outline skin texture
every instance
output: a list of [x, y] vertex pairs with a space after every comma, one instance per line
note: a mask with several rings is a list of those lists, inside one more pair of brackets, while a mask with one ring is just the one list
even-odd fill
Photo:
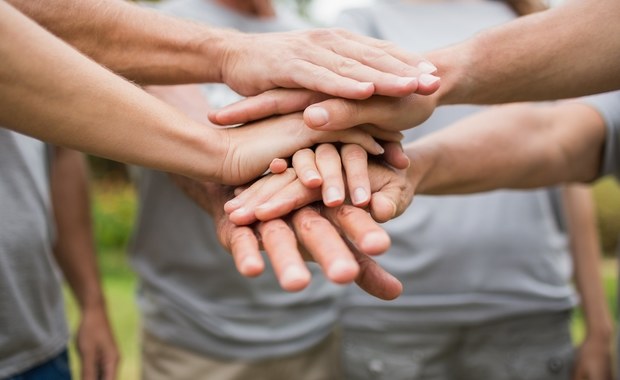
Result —
[[575, 271], [574, 277], [578, 290], [586, 321], [586, 336], [584, 341], [578, 349], [573, 375], [573, 380], [613, 380], [611, 353], [613, 330], [612, 316], [606, 301], [600, 268], [601, 257], [596, 226], [595, 210], [594, 203], [590, 189], [586, 186], [580, 185], [564, 186], [563, 195], [563, 200], [571, 243], [571, 250]]
[[[249, 35], [179, 20], [118, 0], [60, 0], [46, 1], [10, 0], [14, 6], [50, 31], [102, 64], [125, 77], [143, 84], [172, 84], [210, 82], [224, 82], [242, 95], [254, 95], [276, 87], [307, 88], [347, 98], [362, 99], [375, 94], [401, 96], [415, 92], [418, 86], [416, 65], [422, 60], [419, 56], [407, 53], [393, 45], [339, 30], [327, 29], [298, 32]], [[259, 12], [264, 15], [270, 12], [267, 2], [254, 0], [245, 5], [234, 4], [246, 13]]]
[[[231, 184], [242, 184], [263, 173], [274, 158], [292, 155], [295, 151], [325, 141], [355, 142], [364, 146], [375, 155], [383, 151], [366, 133], [358, 131], [334, 134], [323, 134], [304, 127], [300, 116], [290, 115], [276, 121], [260, 122], [251, 128], [221, 129], [207, 128], [94, 63], [17, 12], [5, 3], [0, 3], [0, 9], [13, 16], [0, 19], [0, 24], [10, 37], [0, 40], [0, 52], [8, 57], [0, 68], [0, 93], [8, 94], [0, 105], [0, 124], [41, 139], [116, 160], [183, 174], [195, 178]], [[281, 137], [266, 144], [262, 138], [277, 132]]]
[[53, 253], [79, 305], [81, 316], [76, 336], [76, 345], [80, 359], [81, 375], [81, 380], [115, 380], [119, 361], [119, 353], [106, 312], [106, 307], [97, 266], [91, 222], [86, 163], [81, 153], [63, 148], [56, 148], [51, 174], [51, 190], [57, 233], [57, 238]]
[[[370, 122], [382, 128], [395, 128], [400, 130], [413, 127], [427, 119], [436, 106], [451, 104], [488, 104], [568, 98], [613, 90], [620, 88], [620, 69], [616, 63], [620, 58], [620, 38], [599, 38], [599, 36], [618, 36], [620, 31], [620, 24], [616, 22], [620, 9], [620, 3], [614, 0], [602, 0], [592, 4], [576, 0], [570, 0], [561, 6], [523, 17], [480, 33], [470, 39], [443, 49], [429, 52], [425, 55], [437, 70], [426, 70], [441, 78], [441, 86], [429, 99], [413, 96], [403, 99], [388, 98], [378, 101], [366, 101], [334, 99], [304, 91], [293, 92], [277, 90], [211, 114], [211, 121], [222, 124], [251, 120], [252, 112], [261, 108], [261, 118], [270, 113], [284, 113], [305, 109], [305, 121], [311, 128], [342, 129], [357, 125], [378, 106], [384, 107], [396, 124], [387, 123], [377, 114]], [[420, 77], [420, 83], [434, 81], [432, 77]], [[340, 115], [353, 115], [349, 121]], [[401, 125], [398, 120], [407, 120]]]

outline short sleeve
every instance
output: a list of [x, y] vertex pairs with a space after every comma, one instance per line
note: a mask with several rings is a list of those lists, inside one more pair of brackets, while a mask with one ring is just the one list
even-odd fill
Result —
[[615, 91], [581, 98], [580, 101], [593, 107], [600, 113], [604, 120], [606, 125], [606, 137], [603, 155], [603, 161], [601, 167], [600, 176], [613, 175], [620, 180], [620, 91]]

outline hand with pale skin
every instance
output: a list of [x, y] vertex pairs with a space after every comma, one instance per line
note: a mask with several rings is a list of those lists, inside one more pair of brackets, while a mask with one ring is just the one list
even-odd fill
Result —
[[[432, 114], [438, 103], [438, 96], [413, 94], [398, 98], [394, 97], [376, 96], [363, 100], [351, 100], [340, 98], [334, 98], [327, 95], [306, 90], [275, 89], [254, 97], [250, 97], [218, 110], [209, 112], [209, 119], [216, 124], [225, 125], [243, 123], [273, 115], [304, 111], [304, 122], [311, 128], [319, 130], [341, 130], [360, 125], [365, 125], [380, 129], [392, 131], [400, 131], [412, 128], [422, 123]], [[439, 83], [438, 78], [432, 85], [438, 87]]]
[[[282, 173], [265, 176], [241, 192], [223, 207], [229, 215], [231, 221], [239, 225], [247, 225], [257, 220], [266, 221], [280, 217], [306, 205], [323, 199], [322, 190], [317, 187], [313, 188], [306, 186], [291, 167]], [[361, 178], [363, 182], [370, 180], [370, 200], [366, 205], [373, 219], [379, 222], [385, 222], [401, 214], [409, 205], [415, 192], [416, 176], [415, 171], [412, 167], [407, 171], [395, 169], [382, 163], [371, 160], [368, 164], [349, 169], [344, 177], [347, 182], [349, 176]], [[324, 166], [329, 166], [331, 171], [335, 174], [336, 180], [342, 180], [341, 161], [337, 155], [318, 156]], [[350, 157], [343, 156], [342, 161], [347, 161]]]
[[[219, 162], [215, 178], [221, 178], [221, 182], [235, 185], [244, 184], [263, 174], [269, 167], [275, 157], [290, 157], [298, 150], [321, 143], [334, 141], [359, 144], [371, 154], [376, 155], [384, 153], [385, 149], [376, 142], [371, 135], [360, 128], [343, 131], [316, 131], [305, 126], [301, 113], [297, 113], [265, 119], [236, 128], [214, 128], [208, 125], [201, 126], [208, 132], [217, 134], [217, 140], [210, 142], [219, 147], [223, 160]], [[185, 85], [183, 86], [152, 86], [146, 87], [149, 93], [182, 111], [194, 120], [200, 122], [206, 120], [206, 111], [209, 107], [198, 85]], [[380, 140], [397, 141], [403, 137], [399, 132], [383, 131], [372, 131]], [[277, 136], [266, 141], [267, 136]]]
[[[424, 86], [419, 86], [417, 76], [421, 73], [417, 66], [425, 60], [390, 43], [358, 35], [340, 29], [319, 29], [281, 33], [246, 34], [227, 29], [220, 29], [178, 19], [123, 1], [77, 0], [10, 0], [11, 4], [48, 30], [105, 66], [133, 81], [143, 84], [169, 84], [223, 82], [242, 95], [256, 95], [273, 88], [304, 88], [352, 99], [364, 99], [374, 94], [401, 96], [424, 90]], [[263, 0], [243, 0], [236, 3], [229, 2], [241, 12], [259, 17], [273, 15], [272, 6]]]
[[402, 283], [378, 266], [369, 256], [385, 252], [390, 247], [390, 239], [386, 232], [378, 226], [364, 210], [353, 206], [344, 205], [333, 208], [324, 208], [317, 206], [306, 206], [282, 218], [275, 218], [263, 223], [258, 223], [251, 226], [239, 226], [231, 222], [223, 208], [224, 203], [233, 197], [232, 188], [210, 183], [202, 183], [183, 177], [174, 175], [173, 179], [186, 193], [213, 217], [221, 245], [231, 253], [238, 271], [246, 277], [258, 276], [263, 272], [265, 265], [260, 249], [264, 249], [274, 268], [275, 274], [282, 288], [288, 291], [298, 291], [306, 287], [311, 280], [310, 275], [304, 260], [315, 261], [319, 264], [330, 281], [341, 284], [355, 282], [368, 293], [382, 299], [394, 299], [402, 292]]

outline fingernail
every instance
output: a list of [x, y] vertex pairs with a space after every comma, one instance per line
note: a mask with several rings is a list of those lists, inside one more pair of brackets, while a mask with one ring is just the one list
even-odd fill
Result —
[[305, 176], [307, 181], [314, 181], [321, 180], [321, 177], [316, 171], [312, 170], [308, 170], [307, 172], [306, 170]]
[[353, 194], [353, 200], [355, 204], [361, 204], [367, 201], [368, 197], [366, 190], [360, 187], [356, 189], [355, 190]]
[[431, 74], [437, 71], [438, 70], [436, 66], [427, 61], [421, 61], [417, 66], [417, 67], [422, 73]]
[[225, 210], [229, 212], [233, 211], [239, 207], [241, 206], [241, 201], [237, 199], [232, 199], [225, 203], [224, 208]]
[[325, 202], [326, 204], [330, 204], [335, 203], [341, 200], [342, 200], [342, 195], [338, 188], [334, 187], [330, 187], [326, 190], [325, 195]]
[[230, 214], [230, 218], [236, 219], [246, 215], [247, 213], [248, 215], [248, 209], [241, 207]]
[[371, 89], [374, 91], [374, 84], [371, 82], [362, 82], [358, 83], [358, 89], [364, 91]]
[[239, 269], [241, 274], [245, 276], [253, 276], [258, 274], [257, 271], [261, 271], [262, 269], [261, 262], [257, 259], [253, 257], [247, 257], [240, 263], [240, 267]]
[[306, 115], [310, 122], [313, 126], [318, 127], [323, 126], [328, 123], [329, 119], [329, 113], [324, 108], [320, 107], [311, 107], [305, 110]]
[[409, 77], [402, 77], [397, 79], [397, 83], [399, 86], [406, 87], [417, 81], [417, 78]]
[[419, 83], [426, 86], [430, 86], [434, 84], [440, 80], [440, 78], [436, 76], [429, 74], [421, 74], [419, 78]]
[[298, 290], [304, 287], [310, 279], [309, 272], [297, 266], [290, 266], [285, 270], [280, 278], [280, 285], [287, 290]]
[[377, 151], [377, 155], [381, 155], [385, 153], [385, 149], [380, 144], [375, 141], [375, 148]]
[[388, 235], [384, 233], [376, 231], [374, 231], [365, 234], [360, 243], [359, 247], [364, 253], [373, 255], [377, 255], [385, 252], [389, 247], [391, 242]]
[[337, 282], [346, 282], [350, 281], [356, 277], [358, 268], [356, 264], [346, 260], [340, 259], [334, 261], [331, 265], [327, 271], [327, 275], [330, 280]]

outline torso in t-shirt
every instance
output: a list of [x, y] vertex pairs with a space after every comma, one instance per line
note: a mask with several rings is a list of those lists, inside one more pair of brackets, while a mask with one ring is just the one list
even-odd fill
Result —
[[[131, 260], [140, 277], [139, 302], [145, 326], [148, 331], [166, 342], [210, 356], [238, 359], [261, 359], [281, 356], [305, 350], [326, 337], [332, 330], [337, 317], [336, 299], [343, 289], [326, 281], [316, 266], [311, 265], [312, 281], [308, 288], [298, 293], [289, 293], [281, 290], [270, 264], [259, 278], [243, 278], [237, 271], [231, 256], [219, 244], [212, 219], [181, 191], [165, 173], [142, 169], [139, 184], [140, 210], [131, 248]], [[270, 32], [297, 29], [305, 25], [294, 17], [283, 14], [276, 20], [253, 20], [224, 9], [210, 1], [194, 0], [181, 0], [163, 3], [161, 9], [165, 12], [218, 26], [234, 27], [247, 32]], [[217, 108], [240, 98], [224, 85], [210, 84], [204, 87], [210, 105]]]
[[0, 128], [0, 378], [4, 378], [24, 371], [53, 357], [66, 347], [68, 336], [60, 280], [51, 250], [54, 234], [51, 213], [48, 172], [48, 160], [45, 145], [40, 141]]
[[[429, 326], [473, 324], [511, 316], [568, 310], [575, 304], [576, 299], [570, 283], [572, 269], [557, 188], [529, 191], [500, 191], [464, 196], [417, 196], [405, 214], [383, 225], [392, 237], [392, 249], [376, 259], [384, 267], [404, 282], [403, 296], [391, 302], [378, 301], [355, 287], [350, 287], [343, 314], [345, 326], [386, 331], [392, 328], [399, 330]], [[338, 25], [377, 38], [389, 40], [412, 52], [423, 52], [452, 44], [465, 39], [485, 28], [509, 21], [516, 16], [505, 3], [493, 1], [408, 3], [404, 1], [383, 0], [371, 9], [350, 10], [343, 14]], [[440, 129], [461, 118], [484, 108], [476, 106], [460, 105], [439, 108], [429, 120], [420, 126], [405, 132], [407, 142]]]

